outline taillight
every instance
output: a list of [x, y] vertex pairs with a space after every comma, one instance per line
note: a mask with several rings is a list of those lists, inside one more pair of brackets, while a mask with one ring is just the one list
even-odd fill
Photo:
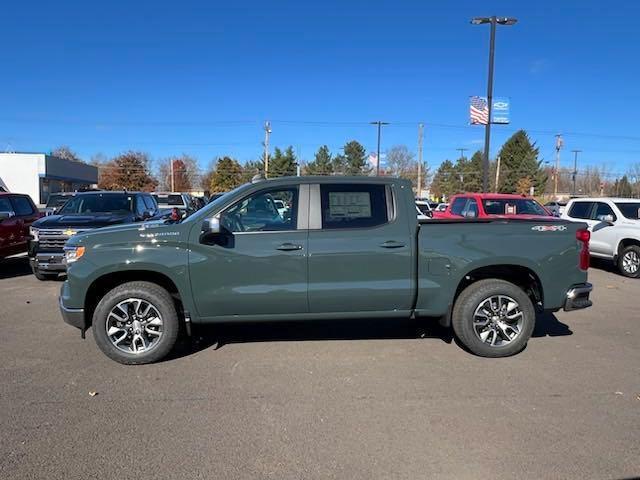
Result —
[[579, 255], [579, 268], [584, 271], [587, 271], [590, 265], [589, 241], [590, 239], [590, 231], [585, 229], [581, 229], [576, 231], [576, 238], [582, 245]]

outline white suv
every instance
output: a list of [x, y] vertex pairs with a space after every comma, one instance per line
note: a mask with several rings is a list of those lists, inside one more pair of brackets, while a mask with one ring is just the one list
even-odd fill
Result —
[[616, 263], [620, 273], [628, 277], [636, 278], [640, 277], [640, 199], [618, 198], [581, 198], [570, 200], [561, 216], [565, 219], [584, 222], [588, 224], [591, 232], [590, 251], [592, 256], [609, 259]]

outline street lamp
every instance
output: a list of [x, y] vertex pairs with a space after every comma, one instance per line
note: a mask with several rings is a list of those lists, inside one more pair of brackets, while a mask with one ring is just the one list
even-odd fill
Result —
[[490, 34], [489, 66], [487, 92], [487, 104], [488, 114], [487, 123], [485, 126], [485, 139], [483, 163], [483, 192], [488, 192], [489, 176], [489, 159], [490, 131], [492, 107], [493, 77], [494, 63], [495, 37], [496, 25], [505, 25], [509, 26], [517, 23], [517, 19], [508, 17], [499, 17], [494, 16], [490, 17], [476, 17], [471, 20], [471, 24], [478, 25], [489, 23], [491, 25]]
[[379, 176], [380, 170], [380, 153], [381, 131], [381, 126], [385, 125], [389, 125], [389, 122], [375, 121], [374, 122], [370, 122], [370, 124], [375, 125], [377, 125], [377, 149], [376, 172], [376, 176]]

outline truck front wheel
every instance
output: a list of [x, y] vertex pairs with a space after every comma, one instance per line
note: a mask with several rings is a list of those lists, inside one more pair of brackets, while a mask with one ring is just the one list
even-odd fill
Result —
[[521, 288], [507, 281], [496, 279], [479, 280], [465, 288], [456, 300], [452, 315], [452, 325], [455, 333], [464, 346], [477, 355], [485, 357], [504, 357], [518, 353], [524, 348], [533, 331], [535, 323], [535, 310], [529, 297]]
[[166, 290], [156, 284], [142, 281], [136, 281], [123, 284], [111, 290], [100, 300], [93, 314], [93, 329], [95, 341], [99, 347], [108, 357], [122, 364], [144, 364], [158, 361], [165, 357], [174, 347], [179, 331], [178, 315], [172, 298]]

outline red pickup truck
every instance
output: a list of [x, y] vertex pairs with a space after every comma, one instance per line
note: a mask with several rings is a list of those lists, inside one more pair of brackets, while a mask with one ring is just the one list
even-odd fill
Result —
[[434, 212], [434, 218], [493, 218], [498, 217], [511, 218], [516, 217], [521, 218], [538, 219], [542, 217], [552, 217], [552, 214], [539, 203], [535, 199], [524, 196], [512, 194], [474, 193], [467, 193], [455, 195], [450, 199], [449, 205], [444, 212]]
[[29, 229], [32, 223], [40, 217], [40, 213], [31, 199], [28, 195], [4, 192], [0, 192], [0, 259], [12, 255], [27, 251], [27, 245], [29, 238]]

